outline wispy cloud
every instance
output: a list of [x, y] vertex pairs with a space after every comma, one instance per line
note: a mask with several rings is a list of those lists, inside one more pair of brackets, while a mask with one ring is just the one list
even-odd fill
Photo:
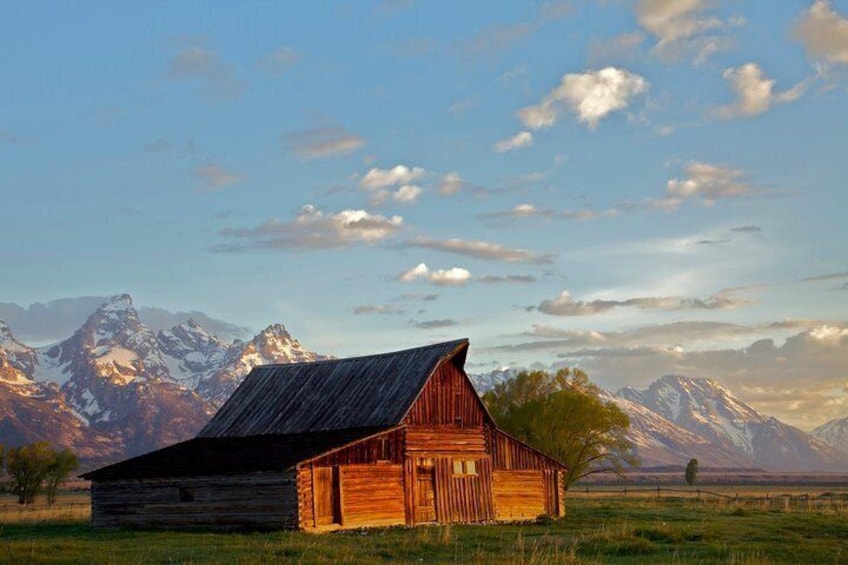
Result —
[[455, 238], [444, 240], [438, 240], [424, 237], [420, 237], [403, 243], [404, 247], [411, 247], [426, 248], [475, 258], [514, 263], [548, 264], [552, 262], [555, 256], [551, 254], [540, 254], [526, 250], [507, 247], [499, 244], [482, 241], [472, 241]]
[[459, 325], [458, 320], [448, 319], [435, 319], [437, 320], [420, 321], [410, 320], [409, 323], [415, 328], [428, 330], [433, 329], [440, 329]]
[[203, 192], [213, 192], [222, 190], [231, 186], [242, 182], [245, 178], [240, 174], [229, 170], [220, 164], [212, 162], [207, 162], [198, 166], [193, 172], [194, 176], [203, 183], [199, 190]]
[[24, 139], [17, 135], [9, 131], [4, 130], [0, 130], [0, 143], [11, 145], [19, 145], [23, 143]]
[[305, 205], [292, 221], [269, 220], [254, 228], [225, 228], [219, 231], [222, 235], [235, 241], [219, 245], [213, 250], [224, 252], [244, 251], [255, 249], [303, 249], [342, 248], [357, 244], [374, 244], [394, 235], [403, 228], [403, 219], [399, 216], [388, 217], [369, 213], [363, 210], [346, 210], [333, 214], [326, 214], [311, 205]]
[[520, 22], [518, 23], [492, 25], [481, 30], [470, 38], [459, 43], [459, 48], [462, 53], [468, 56], [490, 56], [510, 48], [519, 42], [529, 37], [535, 30], [535, 25], [528, 23]]
[[506, 275], [502, 276], [498, 275], [486, 275], [477, 278], [476, 280], [481, 283], [488, 284], [530, 284], [536, 282], [536, 277], [531, 275]]
[[373, 314], [384, 315], [399, 315], [405, 313], [403, 309], [395, 305], [358, 305], [353, 310], [353, 315], [360, 315]]
[[268, 54], [260, 60], [259, 67], [266, 73], [273, 76], [279, 77], [300, 61], [302, 57], [301, 53], [289, 46], [285, 46], [276, 49]]
[[303, 130], [289, 132], [283, 136], [283, 142], [299, 157], [303, 159], [312, 159], [323, 158], [341, 155], [347, 155], [365, 146], [365, 141], [362, 137], [355, 135], [340, 127], [326, 126], [319, 126]]
[[425, 280], [435, 285], [442, 286], [464, 286], [472, 279], [472, 275], [467, 269], [459, 267], [455, 267], [445, 270], [441, 269], [437, 270], [430, 270], [425, 263], [421, 263], [413, 268], [400, 274], [397, 279], [403, 282], [413, 282], [419, 280]]
[[683, 1], [665, 0], [639, 0], [635, 9], [638, 23], [656, 38], [657, 42], [653, 49], [654, 53], [666, 59], [671, 60], [686, 57], [693, 59], [695, 64], [703, 63], [714, 53], [729, 49], [733, 41], [725, 34], [729, 28], [744, 24], [744, 20], [738, 17], [725, 20], [709, 14], [708, 10], [714, 3], [708, 0], [687, 0]]
[[816, 282], [837, 280], [844, 279], [848, 279], [848, 271], [843, 272], [839, 272], [820, 275], [803, 278], [801, 282]]
[[697, 199], [708, 205], [719, 199], [733, 198], [751, 195], [755, 192], [754, 186], [744, 180], [745, 175], [742, 171], [704, 162], [693, 161], [688, 163], [685, 169], [686, 178], [674, 178], [668, 181], [666, 189], [666, 195], [663, 199], [650, 201], [652, 205], [667, 210], [673, 210], [679, 207], [686, 200]]
[[835, 11], [828, 0], [816, 0], [795, 25], [795, 34], [801, 41], [811, 58], [829, 65], [839, 64], [843, 65], [848, 64], [848, 18], [842, 16]]
[[494, 149], [497, 153], [502, 153], [514, 150], [519, 148], [528, 147], [533, 145], [533, 135], [528, 131], [522, 131], [509, 138], [507, 138], [500, 140], [495, 144]]
[[650, 85], [643, 77], [625, 70], [612, 67], [607, 67], [597, 71], [587, 71], [583, 73], [564, 75], [559, 86], [546, 95], [538, 104], [526, 107], [518, 111], [518, 116], [524, 126], [534, 130], [553, 126], [565, 108], [569, 109], [576, 115], [578, 120], [592, 130], [596, 129], [601, 119], [613, 112], [627, 108], [632, 98], [647, 91]]
[[215, 52], [199, 43], [193, 43], [181, 48], [174, 53], [168, 63], [166, 75], [170, 80], [179, 81], [193, 81], [199, 84], [204, 95], [216, 98], [235, 98], [244, 92], [245, 86], [237, 77], [234, 67], [223, 62]]
[[749, 300], [736, 298], [730, 290], [726, 290], [705, 298], [697, 298], [674, 296], [628, 298], [623, 300], [596, 299], [589, 301], [575, 301], [568, 291], [562, 291], [555, 299], [544, 300], [538, 305], [538, 310], [546, 314], [558, 316], [587, 316], [601, 314], [617, 308], [628, 307], [633, 307], [646, 310], [664, 310], [668, 311], [689, 310], [724, 310], [735, 309], [750, 304]]
[[736, 98], [731, 104], [717, 108], [714, 112], [716, 116], [726, 119], [738, 117], [749, 117], [764, 113], [775, 103], [784, 103], [796, 101], [803, 95], [808, 85], [808, 80], [802, 81], [790, 89], [780, 92], [773, 92], [773, 88], [776, 81], [765, 76], [763, 71], [756, 63], [748, 63], [737, 68], [731, 68], [724, 71], [723, 77], [728, 80]]
[[478, 217], [485, 220], [515, 220], [524, 218], [543, 219], [587, 220], [605, 217], [612, 217], [616, 216], [620, 213], [618, 209], [613, 208], [599, 211], [591, 210], [555, 210], [548, 208], [539, 208], [534, 205], [527, 203], [523, 203], [515, 206], [512, 210], [482, 214]]
[[760, 226], [752, 225], [746, 225], [744, 226], [740, 226], [731, 228], [731, 231], [741, 233], [759, 233], [763, 231]]

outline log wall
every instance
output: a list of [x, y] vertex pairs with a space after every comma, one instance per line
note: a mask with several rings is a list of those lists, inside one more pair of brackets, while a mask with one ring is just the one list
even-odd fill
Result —
[[492, 477], [494, 502], [496, 519], [505, 521], [533, 519], [542, 514], [546, 514], [546, 502], [545, 485], [543, 479], [543, 471], [533, 470], [495, 470]]
[[162, 529], [260, 529], [267, 530], [296, 528], [298, 523], [297, 508], [297, 489], [294, 473], [257, 473], [235, 476], [218, 476], [110, 481], [94, 481], [91, 488], [92, 526], [96, 528], [127, 527]]

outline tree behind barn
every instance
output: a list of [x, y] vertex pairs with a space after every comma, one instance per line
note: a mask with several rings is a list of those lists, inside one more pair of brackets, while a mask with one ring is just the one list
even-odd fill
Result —
[[562, 369], [553, 375], [543, 371], [523, 371], [513, 378], [498, 384], [482, 397], [496, 422], [503, 429], [569, 466], [563, 478], [566, 488], [581, 478], [594, 473], [611, 471], [620, 474], [625, 470], [638, 464], [630, 441], [624, 436], [629, 428], [629, 417], [613, 402], [604, 402], [599, 398], [600, 389], [589, 380], [587, 375], [579, 370]]

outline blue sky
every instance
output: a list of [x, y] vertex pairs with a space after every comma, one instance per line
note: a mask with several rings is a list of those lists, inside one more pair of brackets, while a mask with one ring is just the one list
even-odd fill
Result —
[[138, 305], [202, 312], [255, 330], [280, 321], [310, 349], [342, 355], [379, 351], [463, 336], [471, 338], [473, 370], [532, 363], [582, 365], [604, 386], [642, 385], [668, 371], [718, 378], [761, 409], [806, 427], [848, 414], [848, 228], [844, 219], [848, 173], [848, 1], [727, 2], [717, 1], [420, 2], [396, 0], [370, 3], [212, 3], [16, 2], [3, 7], [0, 58], [5, 88], [0, 89], [0, 263], [0, 301], [25, 305], [62, 298], [130, 292]]

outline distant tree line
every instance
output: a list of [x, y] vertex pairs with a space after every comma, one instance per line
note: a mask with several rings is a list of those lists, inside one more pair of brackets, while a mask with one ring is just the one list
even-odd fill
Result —
[[47, 442], [37, 442], [26, 446], [7, 448], [0, 444], [0, 470], [4, 469], [8, 478], [7, 486], [10, 491], [18, 496], [19, 504], [31, 504], [43, 488], [49, 505], [54, 503], [59, 485], [79, 466], [78, 456], [68, 448], [56, 450]]

